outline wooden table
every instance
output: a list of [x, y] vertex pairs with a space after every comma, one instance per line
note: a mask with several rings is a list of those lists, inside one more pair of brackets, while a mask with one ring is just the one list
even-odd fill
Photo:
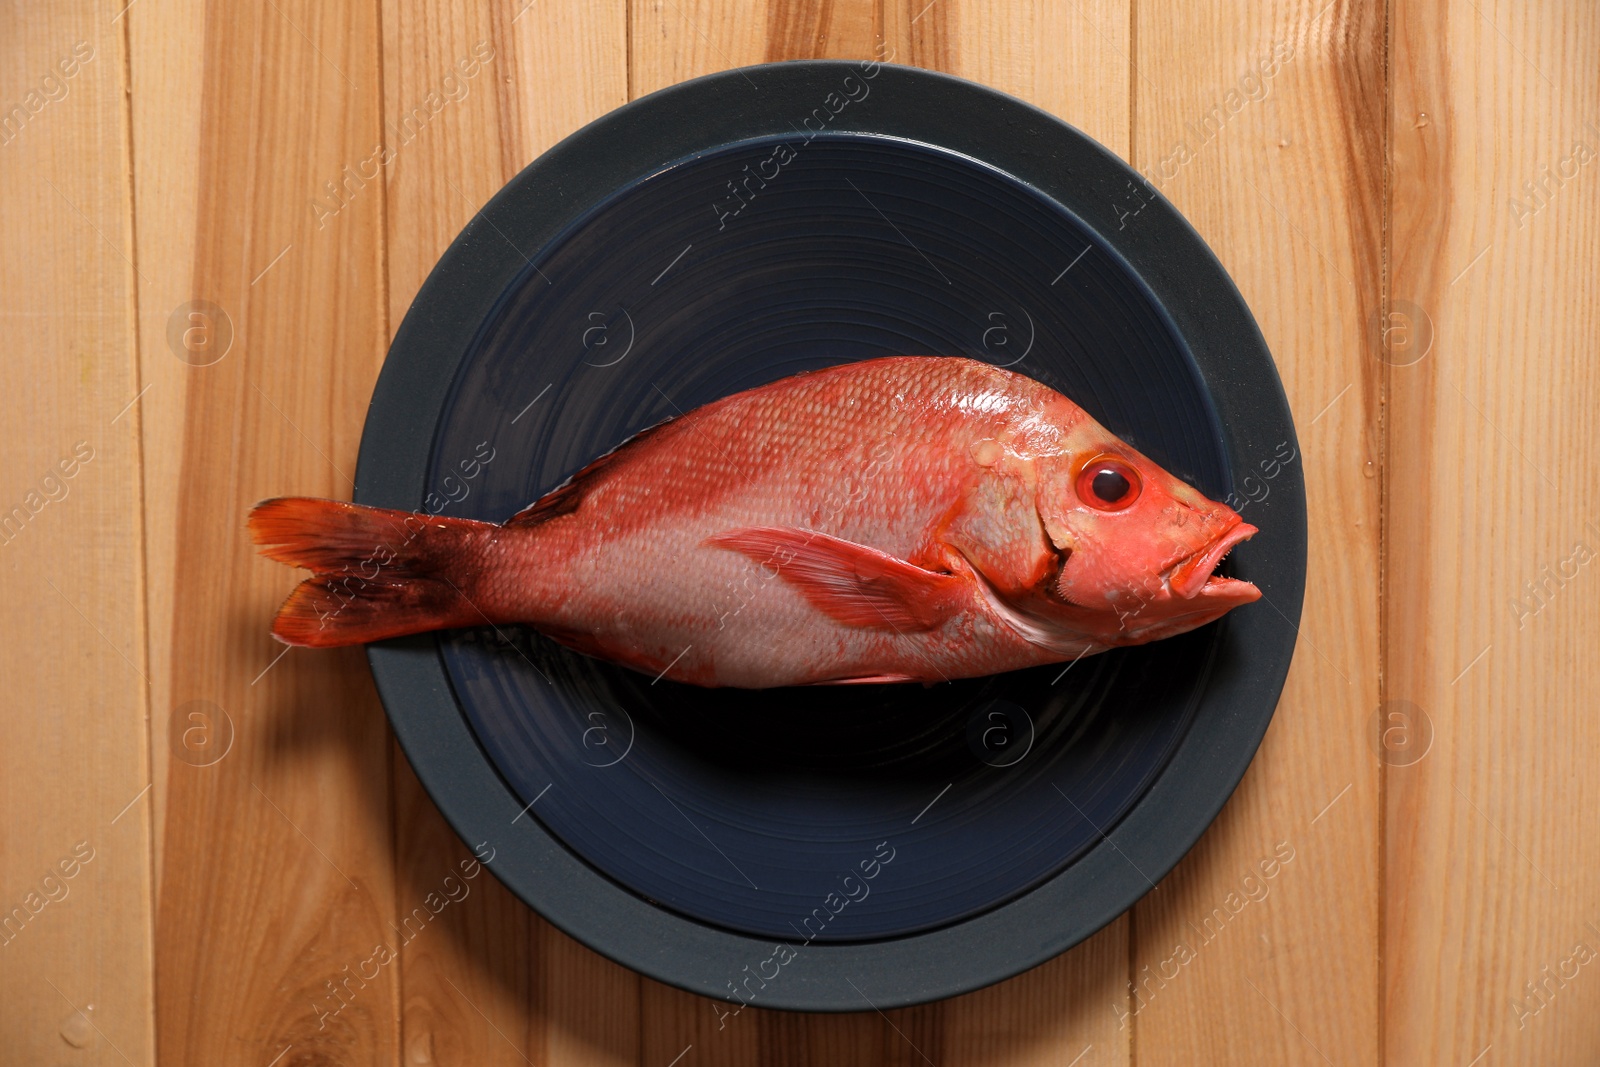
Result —
[[[5, 577], [0, 768], [0, 1059], [9, 1064], [679, 1064], [1198, 1064], [1589, 1065], [1600, 1061], [1600, 643], [1600, 436], [1596, 270], [1600, 258], [1600, 16], [1592, 4], [1551, 0], [1282, 0], [504, 0], [311, 3], [306, 0], [64, 0], [0, 13], [0, 320], [7, 333], [0, 407], [0, 571]], [[466, 854], [421, 790], [388, 731], [360, 653], [281, 652], [265, 625], [295, 575], [251, 552], [242, 518], [255, 499], [290, 492], [347, 498], [364, 410], [389, 339], [438, 254], [498, 187], [560, 137], [632, 97], [723, 67], [796, 57], [869, 57], [881, 45], [890, 58], [979, 80], [1052, 110], [1132, 162], [1200, 231], [1236, 279], [1276, 356], [1299, 426], [1312, 523], [1309, 587], [1296, 660], [1276, 720], [1239, 791], [1194, 852], [1135, 909], [1076, 950], [1002, 985], [919, 1009], [828, 1018], [751, 1010], [719, 1028], [715, 1004], [635, 976], [557, 933], [486, 877], [373, 976], [365, 960]]]

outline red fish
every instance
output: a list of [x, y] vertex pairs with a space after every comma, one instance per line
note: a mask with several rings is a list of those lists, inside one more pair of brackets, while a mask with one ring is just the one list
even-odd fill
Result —
[[1231, 547], [1257, 531], [1228, 506], [1208, 499], [1118, 439], [1067, 398], [1028, 377], [961, 357], [891, 357], [806, 372], [724, 398], [643, 430], [501, 525], [302, 497], [267, 500], [251, 511], [250, 530], [266, 556], [314, 571], [281, 606], [272, 633], [289, 645], [338, 646], [445, 628], [521, 622], [574, 649], [650, 675], [704, 686], [765, 687], [820, 683], [938, 682], [1055, 662], [1190, 631], [1260, 597], [1254, 585], [1212, 573]]

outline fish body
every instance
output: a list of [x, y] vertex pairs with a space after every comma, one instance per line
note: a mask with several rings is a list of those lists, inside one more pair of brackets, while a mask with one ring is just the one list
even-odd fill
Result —
[[1068, 398], [1023, 375], [961, 357], [889, 357], [806, 372], [718, 400], [640, 432], [501, 525], [303, 498], [281, 498], [258, 505], [251, 517], [252, 534], [268, 556], [314, 570], [281, 608], [273, 633], [288, 643], [321, 646], [347, 644], [454, 626], [524, 623], [571, 647], [658, 677], [706, 686], [767, 687], [814, 683], [935, 682], [1061, 661], [1191, 630], [1260, 595], [1251, 584], [1211, 573], [1229, 549], [1256, 531], [1225, 505], [1208, 499], [1109, 433]]

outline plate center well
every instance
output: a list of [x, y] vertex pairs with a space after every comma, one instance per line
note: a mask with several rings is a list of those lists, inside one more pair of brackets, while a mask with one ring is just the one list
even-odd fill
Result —
[[[1134, 446], [1215, 497], [1228, 484], [1221, 435], [1193, 362], [1138, 280], [1068, 212], [1021, 181], [955, 153], [885, 136], [832, 135], [751, 141], [682, 161], [620, 191], [536, 254], [463, 361], [435, 436], [429, 480], [448, 514], [501, 521], [640, 428], [730, 393], [814, 367], [893, 354], [967, 355], [1028, 374], [1071, 397]], [[1211, 628], [1176, 639], [1047, 668], [935, 686], [835, 687], [767, 691], [705, 690], [651, 679], [571, 652], [528, 631], [469, 631], [440, 635], [442, 657], [461, 708], [495, 767], [550, 832], [590, 865], [645, 899], [721, 928], [780, 939], [875, 940], [947, 925], [1009, 901], [1067, 866], [1122, 817], [1160, 772], [1190, 722], [1219, 634]]]

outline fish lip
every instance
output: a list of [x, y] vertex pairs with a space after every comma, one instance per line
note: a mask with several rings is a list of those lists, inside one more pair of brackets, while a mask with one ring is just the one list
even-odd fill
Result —
[[1224, 590], [1223, 582], [1230, 590], [1233, 585], [1246, 586], [1250, 584], [1237, 579], [1213, 578], [1214, 570], [1233, 547], [1258, 532], [1258, 528], [1239, 519], [1211, 542], [1174, 565], [1167, 574], [1168, 585], [1173, 595], [1186, 599], [1192, 599], [1214, 582], [1218, 586], [1216, 593], [1221, 594]]
[[1206, 580], [1196, 595], [1195, 601], [1222, 600], [1231, 602], [1230, 606], [1238, 606], [1259, 600], [1262, 594], [1255, 585], [1245, 580], [1213, 575]]

